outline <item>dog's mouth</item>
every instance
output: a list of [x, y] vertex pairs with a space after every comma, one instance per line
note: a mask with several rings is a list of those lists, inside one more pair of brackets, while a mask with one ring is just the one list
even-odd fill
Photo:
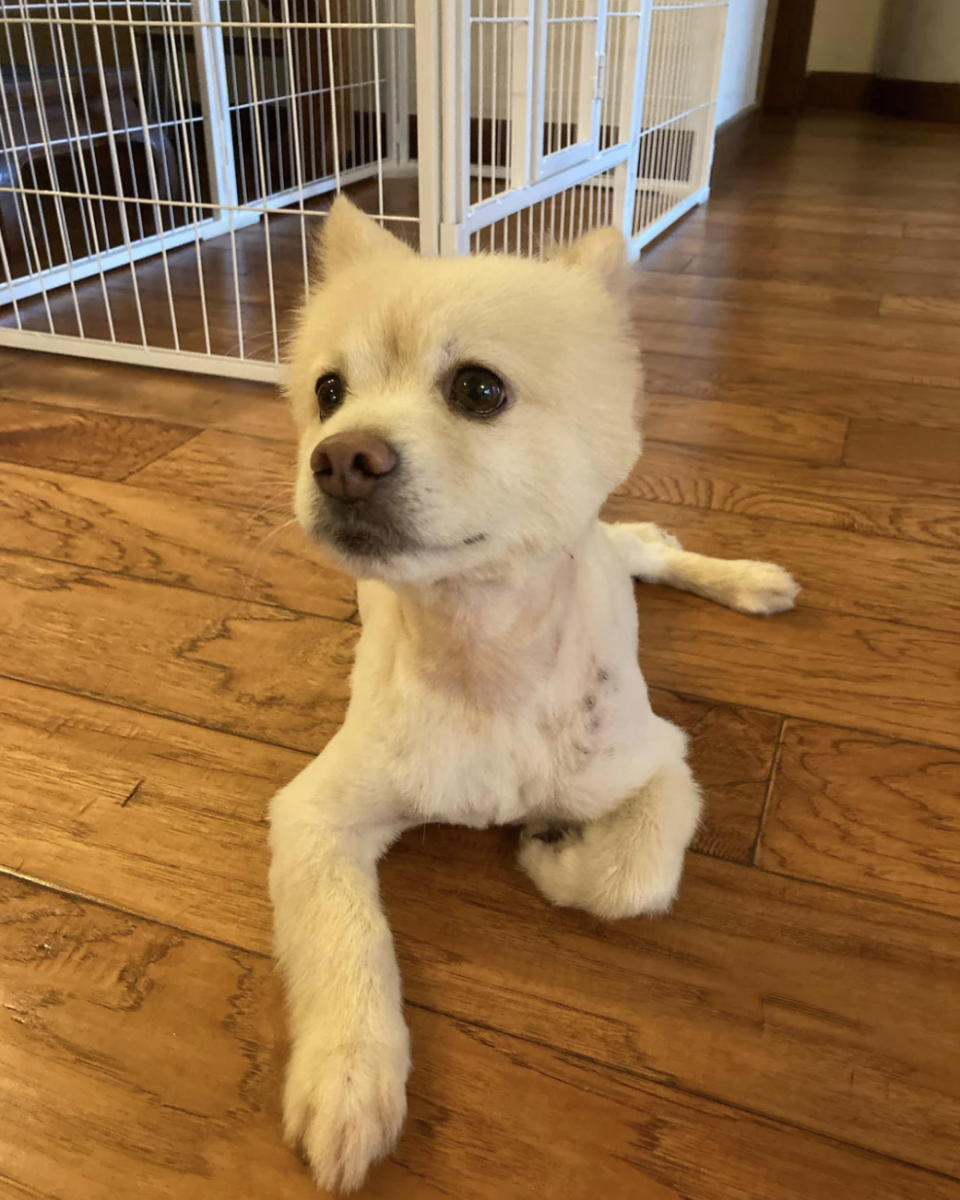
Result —
[[410, 530], [381, 514], [375, 515], [364, 511], [363, 506], [334, 505], [325, 504], [317, 514], [310, 532], [317, 540], [330, 546], [345, 558], [383, 561], [400, 555], [414, 553], [422, 547], [420, 541]]
[[479, 545], [488, 539], [483, 531], [449, 543], [433, 542], [418, 535], [415, 530], [380, 513], [366, 512], [363, 505], [336, 505], [324, 504], [316, 514], [308, 533], [320, 543], [328, 545], [344, 558], [366, 564], [384, 564], [394, 559], [407, 556], [449, 553], [461, 548]]

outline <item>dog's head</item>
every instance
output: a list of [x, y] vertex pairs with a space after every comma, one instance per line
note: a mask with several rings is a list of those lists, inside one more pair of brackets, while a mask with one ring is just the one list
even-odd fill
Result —
[[597, 513], [608, 494], [626, 477], [640, 450], [637, 408], [641, 382], [637, 348], [628, 326], [624, 297], [626, 272], [623, 238], [610, 228], [590, 233], [545, 263], [501, 256], [424, 260], [341, 197], [332, 207], [320, 245], [324, 282], [305, 307], [291, 347], [287, 388], [301, 439], [295, 510], [302, 527], [352, 575], [399, 581], [425, 581], [478, 571], [524, 556], [571, 545]]

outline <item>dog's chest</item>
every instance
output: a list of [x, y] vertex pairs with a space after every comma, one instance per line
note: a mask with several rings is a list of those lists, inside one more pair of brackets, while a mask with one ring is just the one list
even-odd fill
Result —
[[644, 710], [649, 711], [644, 686], [631, 703], [634, 681], [623, 677], [624, 672], [592, 659], [574, 678], [564, 675], [543, 680], [528, 703], [477, 722], [452, 720], [448, 709], [445, 721], [432, 723], [435, 730], [445, 726], [444, 735], [429, 739], [419, 754], [415, 786], [406, 793], [415, 795], [414, 814], [421, 820], [445, 820], [480, 826], [516, 822], [543, 816], [588, 819], [624, 796], [636, 782], [635, 757], [637, 735], [642, 733]]

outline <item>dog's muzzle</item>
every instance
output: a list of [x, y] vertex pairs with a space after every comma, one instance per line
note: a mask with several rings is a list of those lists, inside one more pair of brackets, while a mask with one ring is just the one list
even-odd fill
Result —
[[416, 550], [419, 542], [409, 524], [409, 505], [404, 501], [401, 456], [399, 450], [374, 432], [358, 430], [334, 434], [317, 444], [310, 455], [310, 467], [318, 490], [315, 525], [309, 532], [348, 557], [383, 560]]

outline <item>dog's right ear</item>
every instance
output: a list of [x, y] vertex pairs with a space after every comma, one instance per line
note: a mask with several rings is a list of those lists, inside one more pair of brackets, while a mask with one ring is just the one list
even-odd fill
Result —
[[620, 231], [612, 227], [602, 227], [588, 232], [567, 245], [559, 245], [548, 251], [547, 257], [557, 260], [586, 271], [603, 284], [610, 293], [619, 298], [626, 299], [634, 275], [627, 257], [625, 239]]
[[328, 279], [350, 266], [365, 259], [377, 257], [408, 258], [414, 254], [411, 248], [387, 231], [373, 218], [364, 213], [341, 194], [335, 200], [325, 220], [317, 245], [317, 256], [323, 278]]

